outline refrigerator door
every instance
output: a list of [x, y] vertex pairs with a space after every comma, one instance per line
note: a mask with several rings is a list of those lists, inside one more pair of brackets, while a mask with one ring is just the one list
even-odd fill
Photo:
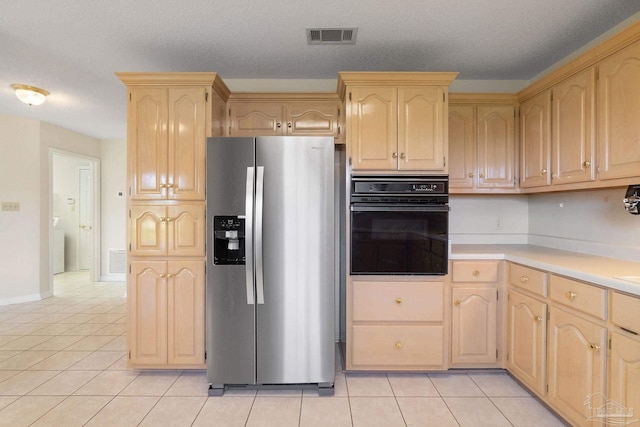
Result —
[[334, 138], [302, 137], [258, 137], [256, 143], [257, 183], [255, 228], [263, 233], [255, 236], [256, 252], [257, 291], [257, 384], [324, 383], [334, 384], [334, 301], [335, 295], [334, 278]]
[[[223, 384], [255, 384], [255, 306], [254, 269], [252, 246], [252, 220], [255, 195], [254, 138], [208, 138], [207, 143], [207, 258], [206, 318], [207, 342], [207, 377], [213, 389], [221, 389]], [[225, 237], [225, 230], [216, 232], [223, 234], [214, 235], [216, 227], [233, 227], [238, 224], [245, 226], [236, 234], [227, 234], [233, 238], [226, 242], [219, 236]], [[221, 259], [226, 249], [225, 243], [235, 255], [234, 263], [225, 265]], [[238, 261], [238, 248], [243, 248], [245, 261]]]

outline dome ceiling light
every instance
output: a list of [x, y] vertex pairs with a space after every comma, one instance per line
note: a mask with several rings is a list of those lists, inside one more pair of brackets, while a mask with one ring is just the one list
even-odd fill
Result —
[[44, 103], [46, 96], [50, 94], [45, 90], [32, 86], [20, 84], [14, 84], [10, 86], [15, 90], [17, 98], [24, 103], [30, 105], [39, 105]]

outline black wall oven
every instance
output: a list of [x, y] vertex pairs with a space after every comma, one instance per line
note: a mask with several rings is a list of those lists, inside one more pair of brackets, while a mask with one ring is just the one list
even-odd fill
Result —
[[350, 209], [351, 220], [350, 235], [350, 254], [351, 275], [446, 275], [448, 267], [448, 176], [353, 176], [351, 182]]

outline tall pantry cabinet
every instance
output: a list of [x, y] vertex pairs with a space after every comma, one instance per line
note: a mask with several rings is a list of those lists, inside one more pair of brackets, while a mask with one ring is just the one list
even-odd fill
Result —
[[205, 363], [205, 311], [204, 307], [205, 279], [205, 223], [206, 137], [222, 135], [226, 100], [230, 92], [216, 73], [116, 73], [128, 90], [127, 170], [128, 260], [127, 290], [128, 296], [128, 345], [130, 366], [152, 368], [203, 368]]

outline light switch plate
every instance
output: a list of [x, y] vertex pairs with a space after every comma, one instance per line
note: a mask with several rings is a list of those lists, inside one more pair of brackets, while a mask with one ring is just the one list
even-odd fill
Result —
[[20, 210], [20, 206], [19, 202], [2, 202], [2, 205], [1, 210], [4, 211], [18, 211]]

